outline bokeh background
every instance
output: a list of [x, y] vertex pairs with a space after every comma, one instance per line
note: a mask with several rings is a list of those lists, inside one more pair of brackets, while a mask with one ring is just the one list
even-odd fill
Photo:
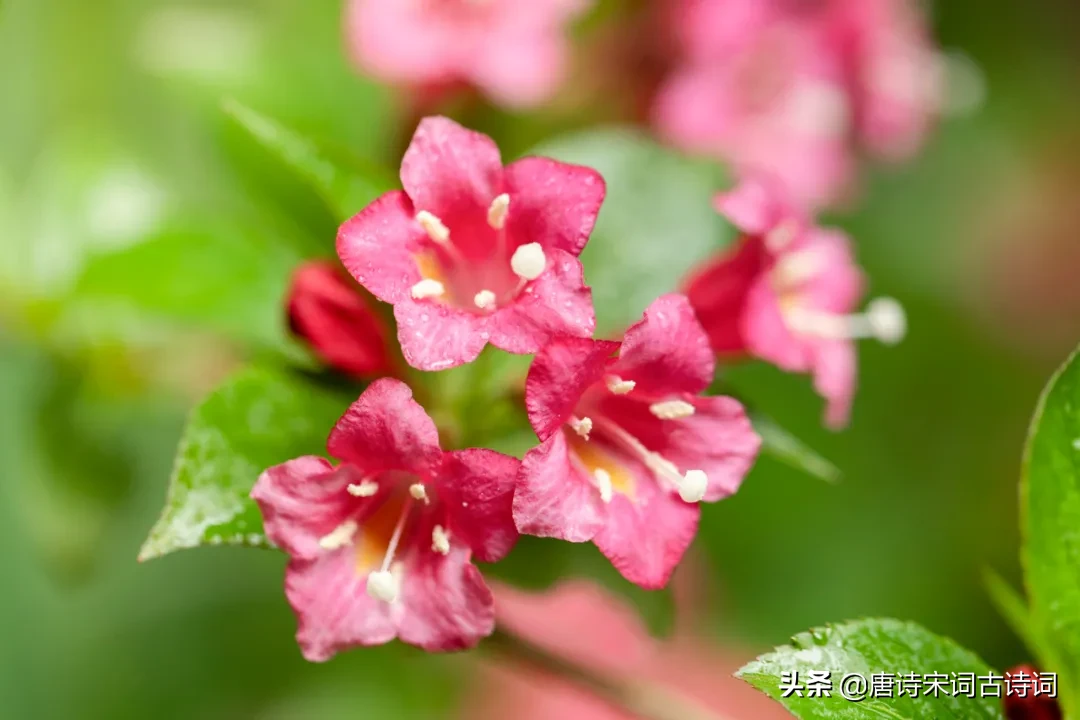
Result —
[[[281, 299], [295, 262], [334, 235], [335, 222], [314, 197], [219, 111], [222, 97], [234, 97], [370, 160], [393, 168], [411, 129], [400, 96], [355, 72], [344, 57], [338, 0], [3, 0], [0, 4], [0, 543], [0, 714], [8, 718], [331, 718], [461, 717], [464, 697], [486, 692], [471, 656], [431, 657], [396, 645], [350, 653], [322, 667], [303, 662], [293, 640], [294, 620], [281, 592], [282, 557], [270, 552], [225, 548], [188, 551], [139, 566], [135, 554], [162, 505], [173, 454], [187, 409], [244, 356], [282, 333]], [[740, 663], [812, 625], [873, 614], [913, 619], [972, 648], [998, 669], [1029, 659], [987, 601], [981, 571], [989, 566], [1018, 583], [1017, 480], [1026, 425], [1043, 383], [1080, 335], [1080, 6], [1070, 0], [941, 0], [929, 8], [940, 45], [970, 57], [986, 90], [976, 108], [941, 123], [918, 159], [900, 167], [867, 167], [857, 201], [828, 218], [851, 232], [876, 294], [894, 295], [909, 309], [910, 335], [898, 348], [862, 345], [860, 388], [850, 429], [834, 434], [820, 428], [820, 404], [806, 381], [757, 364], [733, 369], [733, 379], [783, 424], [841, 468], [844, 481], [831, 486], [764, 459], [734, 498], [707, 508], [693, 559], [711, 594], [694, 630]], [[568, 128], [624, 120], [633, 114], [633, 100], [617, 94], [623, 75], [588, 48], [603, 47], [638, 2], [605, 0], [574, 28], [581, 49], [575, 74], [560, 99], [538, 112], [514, 115], [477, 102], [448, 110], [495, 137], [508, 158]], [[234, 313], [213, 312], [226, 299]]]

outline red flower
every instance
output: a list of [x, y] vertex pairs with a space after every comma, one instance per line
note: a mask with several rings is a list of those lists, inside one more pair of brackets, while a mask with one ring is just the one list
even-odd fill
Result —
[[726, 397], [699, 397], [712, 380], [715, 362], [705, 334], [685, 297], [670, 294], [653, 302], [640, 322], [629, 329], [621, 343], [577, 338], [556, 339], [537, 354], [526, 381], [526, 403], [531, 424], [543, 443], [525, 455], [514, 498], [514, 518], [520, 532], [578, 542], [593, 541], [627, 579], [645, 588], [663, 587], [694, 537], [699, 519], [698, 501], [716, 501], [735, 492], [755, 458], [760, 442], [738, 402]]
[[717, 195], [716, 208], [744, 233], [732, 252], [723, 254], [697, 272], [688, 283], [687, 294], [717, 353], [748, 353], [764, 359], [789, 372], [813, 373], [816, 391], [827, 400], [826, 422], [833, 428], [847, 423], [856, 380], [855, 338], [874, 337], [891, 344], [900, 341], [906, 329], [903, 311], [897, 302], [884, 297], [871, 302], [865, 314], [851, 314], [863, 293], [863, 278], [852, 257], [848, 238], [840, 231], [819, 228], [786, 201], [776, 187], [763, 181], [744, 182], [734, 192]]
[[290, 555], [284, 591], [300, 622], [297, 637], [305, 658], [320, 662], [351, 646], [381, 644], [397, 638], [430, 651], [455, 650], [473, 646], [494, 629], [494, 611], [491, 593], [470, 558], [493, 563], [508, 552], [517, 538], [511, 515], [511, 495], [519, 461], [487, 449], [442, 452], [435, 426], [403, 382], [385, 377], [372, 383], [335, 426], [329, 438], [328, 452], [343, 461], [337, 468], [321, 457], [305, 456], [268, 469], [260, 477], [251, 494], [263, 513], [267, 536]]
[[379, 299], [393, 304], [399, 327], [398, 335], [406, 361], [420, 370], [441, 370], [474, 360], [488, 342], [508, 352], [525, 354], [537, 351], [549, 337], [558, 335], [591, 336], [595, 323], [590, 290], [584, 286], [582, 268], [577, 258], [587, 242], [606, 191], [602, 177], [593, 170], [536, 157], [525, 158], [503, 168], [498, 149], [487, 136], [467, 130], [444, 117], [422, 120], [402, 161], [401, 177], [405, 190], [386, 193], [341, 227], [337, 242], [338, 253], [349, 272]]
[[[1055, 695], [1048, 694], [1043, 691], [1038, 672], [1032, 665], [1020, 665], [1006, 672], [1006, 692], [1004, 700], [1005, 717], [1009, 720], [1061, 720], [1062, 712]], [[1056, 679], [1054, 683], [1056, 689]]]
[[359, 376], [374, 376], [391, 374], [392, 368], [384, 326], [358, 288], [338, 268], [336, 263], [325, 261], [308, 261], [294, 271], [287, 298], [287, 309], [289, 325], [293, 332], [307, 341], [317, 354], [326, 364], [348, 374]]

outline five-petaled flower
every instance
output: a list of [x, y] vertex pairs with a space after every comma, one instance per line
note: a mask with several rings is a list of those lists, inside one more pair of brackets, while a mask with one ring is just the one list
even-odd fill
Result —
[[488, 342], [510, 353], [535, 353], [549, 338], [560, 335], [591, 336], [596, 320], [578, 256], [588, 240], [605, 194], [604, 180], [595, 170], [530, 156], [503, 168], [497, 146], [487, 136], [467, 130], [447, 118], [435, 117], [422, 120], [402, 161], [401, 178], [405, 190], [386, 193], [341, 227], [337, 242], [338, 255], [352, 275], [379, 299], [393, 304], [403, 355], [412, 366], [422, 370], [440, 370], [473, 361]]
[[286, 302], [288, 323], [293, 332], [308, 342], [317, 355], [330, 366], [350, 375], [365, 377], [392, 374], [393, 368], [386, 328], [358, 287], [334, 262], [314, 260], [301, 264], [293, 274]]
[[731, 192], [717, 195], [716, 208], [743, 233], [735, 248], [702, 267], [688, 282], [687, 294], [717, 353], [722, 355], [748, 353], [768, 361], [789, 372], [813, 373], [815, 389], [827, 402], [826, 423], [834, 428], [847, 423], [856, 382], [855, 338], [873, 337], [890, 344], [900, 341], [907, 327], [901, 306], [889, 297], [871, 301], [864, 314], [852, 314], [863, 294], [863, 277], [853, 259], [847, 236], [840, 231], [819, 228], [787, 201], [778, 185], [762, 179], [746, 181]]
[[372, 383], [335, 426], [328, 440], [329, 453], [343, 462], [336, 467], [322, 457], [304, 456], [265, 470], [251, 493], [262, 512], [268, 537], [290, 555], [285, 584], [286, 595], [298, 618], [298, 642], [307, 660], [323, 661], [344, 648], [382, 644], [396, 638], [433, 652], [471, 647], [494, 630], [493, 598], [471, 558], [493, 563], [508, 553], [517, 537], [511, 513], [511, 497], [519, 461], [484, 448], [443, 453], [434, 422], [414, 400], [407, 384], [386, 377]]
[[515, 107], [533, 106], [550, 98], [564, 79], [569, 50], [565, 32], [568, 23], [591, 5], [590, 0], [350, 0], [346, 22], [350, 49], [358, 64], [378, 78], [423, 88], [465, 82], [478, 87], [499, 104]]
[[699, 397], [713, 379], [715, 357], [687, 299], [680, 295], [665, 295], [652, 303], [641, 321], [629, 329], [621, 342], [573, 338], [556, 339], [537, 354], [526, 381], [526, 403], [530, 421], [542, 443], [525, 455], [514, 496], [514, 518], [520, 532], [578, 542], [593, 541], [627, 579], [645, 588], [663, 587], [696, 533], [700, 512], [698, 501], [717, 501], [735, 492], [753, 462], [760, 444], [739, 402], [728, 397]]

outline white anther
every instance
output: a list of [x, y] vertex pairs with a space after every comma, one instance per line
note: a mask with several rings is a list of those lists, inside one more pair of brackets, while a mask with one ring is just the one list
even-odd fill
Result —
[[797, 223], [793, 220], [786, 220], [775, 227], [765, 235], [765, 243], [767, 248], [773, 252], [778, 252], [784, 249], [797, 237], [799, 228]]
[[487, 216], [487, 221], [490, 227], [496, 230], [502, 230], [505, 226], [510, 200], [509, 195], [504, 193], [496, 197], [489, 208]]
[[375, 495], [378, 491], [379, 487], [376, 482], [365, 480], [358, 484], [348, 484], [347, 489], [348, 493], [356, 497], [370, 497]]
[[358, 527], [355, 520], [350, 519], [344, 522], [327, 535], [319, 539], [318, 543], [321, 548], [327, 550], [335, 550], [351, 544]]
[[437, 216], [425, 210], [421, 210], [416, 214], [415, 218], [433, 242], [442, 245], [448, 243], [450, 236], [450, 231]]
[[600, 493], [601, 499], [604, 503], [610, 503], [613, 496], [613, 488], [611, 475], [608, 471], [602, 468], [596, 468], [592, 471], [596, 486]]
[[475, 294], [474, 301], [475, 305], [480, 309], [485, 310], [492, 308], [496, 302], [496, 296], [491, 290], [484, 289]]
[[570, 419], [570, 424], [575, 433], [585, 440], [589, 440], [589, 436], [593, 427], [593, 421], [587, 416], [579, 419], [575, 417]]
[[883, 343], [891, 345], [900, 342], [906, 334], [907, 325], [905, 312], [899, 302], [892, 298], [882, 297], [871, 301], [865, 310], [865, 316], [874, 336]]
[[424, 501], [425, 503], [429, 502], [425, 486], [421, 483], [414, 483], [409, 488], [410, 495], [415, 499]]
[[658, 418], [664, 420], [670, 420], [683, 418], [692, 416], [695, 412], [694, 406], [686, 401], [678, 400], [671, 400], [651, 404], [649, 408], [651, 413]]
[[685, 502], [692, 503], [700, 502], [704, 498], [708, 484], [708, 477], [702, 470], [691, 470], [686, 472], [682, 480], [678, 485], [678, 491], [680, 496]]
[[519, 246], [515, 251], [511, 259], [511, 267], [514, 273], [525, 281], [532, 281], [539, 277], [543, 272], [546, 266], [546, 256], [540, 244], [535, 242]]
[[605, 378], [605, 382], [610, 392], [619, 395], [627, 394], [635, 388], [636, 382], [632, 380], [624, 380], [617, 376], [612, 375]]
[[447, 531], [440, 525], [435, 525], [432, 531], [432, 550], [445, 556], [449, 553], [450, 548], [449, 535]]
[[782, 288], [791, 288], [815, 277], [823, 268], [822, 254], [811, 250], [802, 250], [785, 254], [776, 265], [773, 271], [774, 283]]
[[441, 282], [429, 278], [425, 278], [411, 287], [411, 296], [416, 300], [442, 296], [445, 292], [445, 287]]
[[388, 603], [392, 603], [396, 601], [399, 590], [399, 582], [392, 572], [386, 570], [372, 571], [368, 577], [366, 584], [366, 590], [368, 595], [373, 598]]

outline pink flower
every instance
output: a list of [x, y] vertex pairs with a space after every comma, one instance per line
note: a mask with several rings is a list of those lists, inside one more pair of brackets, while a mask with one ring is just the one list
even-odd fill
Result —
[[393, 368], [385, 327], [353, 281], [340, 271], [337, 263], [317, 260], [304, 263], [294, 271], [286, 302], [288, 322], [294, 333], [308, 342], [318, 356], [331, 367], [355, 376], [373, 376], [390, 374]]
[[408, 385], [388, 377], [372, 383], [335, 426], [328, 440], [328, 452], [343, 462], [336, 467], [321, 457], [305, 456], [265, 470], [251, 492], [262, 512], [268, 537], [290, 555], [285, 584], [286, 595], [298, 618], [298, 642], [307, 660], [324, 661], [345, 648], [383, 644], [395, 638], [433, 652], [471, 647], [494, 630], [494, 611], [491, 593], [470, 558], [493, 563], [508, 552], [517, 538], [511, 515], [511, 495], [519, 461], [486, 449], [442, 452], [434, 422], [413, 399]]
[[728, 397], [698, 397], [712, 381], [715, 363], [708, 341], [685, 296], [666, 295], [653, 302], [640, 322], [629, 329], [621, 343], [577, 338], [556, 339], [537, 354], [526, 381], [526, 403], [530, 421], [542, 443], [524, 457], [514, 499], [514, 518], [520, 532], [576, 542], [593, 541], [627, 579], [645, 588], [663, 587], [695, 535], [699, 517], [698, 501], [717, 501], [735, 492], [754, 460], [760, 443], [739, 403]]
[[569, 51], [564, 27], [591, 4], [590, 0], [350, 0], [346, 19], [348, 38], [354, 60], [368, 72], [385, 80], [417, 86], [451, 84], [463, 81], [477, 86], [499, 104], [516, 107], [536, 105], [551, 97], [564, 79]]
[[807, 19], [808, 10], [794, 11], [784, 0], [682, 0], [674, 5], [684, 51], [683, 65], [663, 83], [655, 103], [654, 119], [659, 132], [670, 142], [689, 151], [704, 153], [731, 163], [740, 174], [767, 172], [780, 178], [803, 204], [818, 205], [833, 201], [851, 179], [853, 161], [849, 143], [852, 121], [842, 59], [820, 24]]
[[337, 241], [338, 253], [345, 266], [360, 283], [379, 299], [393, 304], [401, 347], [408, 363], [421, 370], [440, 370], [473, 361], [488, 342], [510, 353], [533, 353], [549, 338], [556, 335], [590, 336], [596, 323], [589, 289], [584, 285], [582, 267], [577, 258], [587, 242], [605, 194], [604, 180], [595, 170], [530, 156], [503, 168], [498, 149], [487, 136], [467, 130], [444, 117], [422, 120], [402, 161], [401, 178], [405, 190], [386, 193], [341, 227]]
[[883, 298], [871, 302], [865, 314], [852, 314], [863, 294], [863, 278], [852, 257], [848, 239], [841, 231], [818, 228], [786, 201], [774, 185], [758, 180], [745, 182], [732, 192], [717, 195], [716, 208], [743, 232], [737, 246], [700, 269], [688, 282], [687, 294], [717, 353], [748, 353], [764, 359], [789, 372], [812, 373], [816, 390], [827, 400], [826, 423], [833, 427], [842, 426], [848, 419], [856, 382], [855, 338], [874, 337], [889, 344], [900, 341], [906, 329], [903, 310], [894, 300]]

